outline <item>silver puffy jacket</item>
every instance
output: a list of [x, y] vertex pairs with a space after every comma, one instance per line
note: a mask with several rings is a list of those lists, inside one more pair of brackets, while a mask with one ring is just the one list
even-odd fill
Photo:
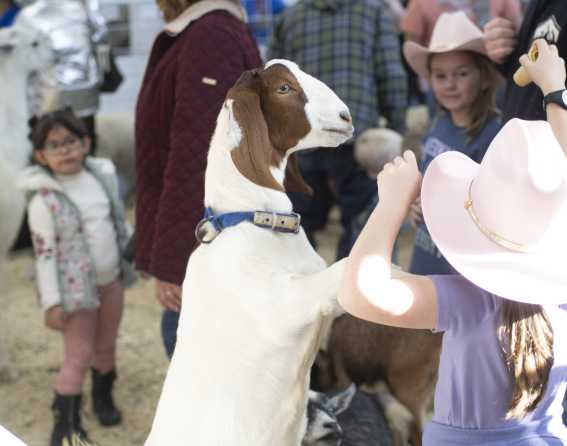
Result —
[[[49, 109], [70, 106], [80, 117], [94, 115], [99, 105], [99, 87], [102, 80], [102, 74], [108, 63], [108, 46], [105, 41], [107, 33], [106, 22], [100, 13], [98, 0], [36, 0], [23, 8], [16, 20], [15, 26], [33, 27], [42, 32], [50, 41], [54, 55], [55, 63], [51, 70], [44, 71], [30, 81], [29, 102], [30, 110], [33, 115]], [[45, 104], [45, 93], [49, 89], [51, 104]]]

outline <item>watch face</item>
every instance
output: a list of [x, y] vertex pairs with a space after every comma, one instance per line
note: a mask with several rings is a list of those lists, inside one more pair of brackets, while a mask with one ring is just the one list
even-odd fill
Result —
[[567, 90], [564, 90], [561, 97], [562, 101], [565, 106], [567, 106]]

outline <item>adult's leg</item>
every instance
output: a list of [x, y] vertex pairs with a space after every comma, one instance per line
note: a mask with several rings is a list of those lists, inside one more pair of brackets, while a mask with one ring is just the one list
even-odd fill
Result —
[[300, 173], [305, 181], [311, 188], [314, 193], [310, 196], [301, 193], [289, 192], [288, 195], [292, 202], [294, 211], [301, 214], [301, 224], [312, 246], [316, 248], [316, 243], [314, 237], [314, 232], [323, 229], [326, 225], [330, 209], [334, 201], [334, 197], [329, 185], [329, 179], [330, 151], [333, 149], [316, 149], [306, 152], [299, 152], [297, 156]]
[[333, 152], [333, 157], [332, 176], [334, 180], [337, 194], [337, 199], [341, 212], [341, 222], [343, 229], [343, 233], [339, 242], [337, 254], [337, 259], [340, 259], [348, 255], [363, 225], [353, 225], [353, 220], [376, 202], [377, 189], [375, 180], [369, 177], [354, 159], [354, 148], [352, 144], [346, 144]]

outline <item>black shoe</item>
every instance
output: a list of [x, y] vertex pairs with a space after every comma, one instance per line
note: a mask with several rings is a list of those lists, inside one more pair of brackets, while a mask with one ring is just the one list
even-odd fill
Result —
[[122, 420], [121, 414], [114, 404], [112, 396], [112, 390], [113, 384], [117, 376], [114, 369], [104, 374], [99, 373], [96, 369], [92, 368], [92, 392], [91, 394], [92, 398], [93, 410], [102, 426], [112, 426], [120, 424]]
[[89, 439], [86, 431], [82, 428], [80, 416], [81, 402], [81, 395], [60, 395], [56, 393], [55, 398], [51, 406], [54, 416], [54, 427], [51, 435], [50, 446], [96, 446], [96, 444]]

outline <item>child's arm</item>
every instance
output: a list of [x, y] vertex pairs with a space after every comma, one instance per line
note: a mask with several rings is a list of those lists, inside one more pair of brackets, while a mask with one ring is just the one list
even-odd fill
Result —
[[406, 151], [402, 158], [396, 158], [393, 163], [387, 164], [378, 177], [379, 202], [351, 251], [339, 291], [339, 302], [346, 311], [357, 317], [382, 324], [411, 328], [435, 328], [437, 316], [437, 297], [434, 284], [428, 277], [409, 274], [398, 271], [392, 272], [391, 257], [393, 246], [401, 225], [411, 204], [419, 193], [421, 178], [415, 157], [411, 151]]
[[57, 273], [56, 256], [55, 230], [51, 214], [46, 204], [40, 195], [38, 193], [31, 201], [28, 208], [28, 221], [31, 231], [35, 257], [37, 280], [37, 285], [40, 297], [41, 306], [46, 310], [61, 303]]
[[[520, 62], [527, 72], [529, 76], [533, 81], [541, 90], [544, 96], [551, 92], [557, 91], [565, 89], [566, 73], [565, 63], [563, 59], [559, 57], [556, 45], [550, 45], [543, 39], [538, 39], [533, 44], [537, 46], [538, 54], [537, 60], [533, 61], [525, 54], [520, 58]], [[549, 104], [546, 109], [547, 113], [547, 117], [556, 137], [567, 156], [567, 111], [556, 104]]]

